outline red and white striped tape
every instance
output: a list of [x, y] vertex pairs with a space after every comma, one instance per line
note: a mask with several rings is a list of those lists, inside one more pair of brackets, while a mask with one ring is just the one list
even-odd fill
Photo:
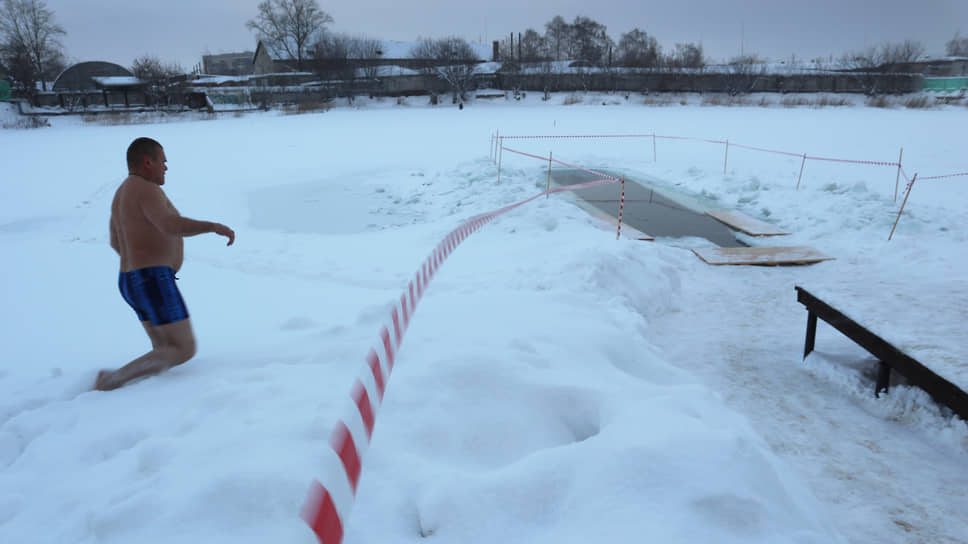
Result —
[[[498, 136], [502, 140], [532, 140], [555, 139], [611, 139], [648, 138], [687, 141], [693, 141], [717, 144], [727, 144], [726, 140], [717, 140], [679, 136], [669, 136], [653, 134], [627, 134], [623, 135], [545, 135], [523, 136]], [[858, 160], [810, 156], [802, 153], [796, 153], [781, 151], [729, 142], [728, 145], [756, 151], [776, 154], [800, 158], [804, 157], [809, 160], [880, 166], [901, 167], [900, 162]], [[920, 178], [924, 180], [933, 180], [960, 177], [968, 177], [968, 172]], [[904, 173], [905, 178], [910, 182], [911, 177]], [[525, 155], [527, 153], [516, 152]]]
[[816, 157], [807, 155], [807, 160], [813, 160], [831, 162], [858, 164], [880, 166], [900, 167], [901, 165], [897, 162], [889, 162], [873, 161], [857, 160], [833, 158]]
[[[919, 177], [918, 179], [923, 181], [934, 180], [947, 179], [959, 177], [968, 177], [968, 172], [963, 172], [965, 173], [960, 173], [943, 175], [931, 176]], [[901, 173], [905, 180], [909, 182], [909, 186], [913, 178], [901, 167]]]
[[527, 199], [469, 219], [448, 234], [434, 249], [418, 269], [415, 275], [392, 308], [389, 322], [381, 326], [378, 341], [370, 350], [351, 390], [349, 407], [331, 432], [329, 443], [342, 465], [341, 474], [333, 475], [329, 488], [315, 479], [312, 483], [301, 515], [322, 544], [338, 544], [342, 541], [346, 522], [352, 509], [362, 470], [362, 462], [370, 443], [375, 424], [402, 341], [420, 301], [436, 272], [453, 251], [469, 236], [497, 217], [544, 195], [613, 183], [616, 179], [602, 179], [582, 184], [551, 189]]
[[951, 174], [946, 175], [930, 176], [920, 178], [922, 181], [931, 180], [945, 179], [959, 177], [968, 177], [968, 172], [963, 173]]
[[[557, 159], [553, 159], [550, 157], [543, 157], [506, 147], [502, 145], [501, 149], [516, 154], [545, 161], [556, 163], [564, 166], [598, 176], [604, 179], [610, 180], [612, 182], [620, 182], [619, 178], [600, 172], [588, 169], [575, 165], [570, 164]], [[567, 190], [574, 190], [572, 187]], [[549, 192], [556, 192], [555, 189]]]

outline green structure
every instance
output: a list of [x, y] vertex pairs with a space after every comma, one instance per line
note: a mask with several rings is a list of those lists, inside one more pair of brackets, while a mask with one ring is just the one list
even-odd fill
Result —
[[10, 99], [11, 95], [10, 89], [10, 85], [8, 81], [0, 79], [0, 101], [5, 101]]
[[947, 94], [952, 93], [968, 93], [968, 76], [960, 77], [925, 77], [922, 85], [921, 90], [925, 92], [943, 93]]

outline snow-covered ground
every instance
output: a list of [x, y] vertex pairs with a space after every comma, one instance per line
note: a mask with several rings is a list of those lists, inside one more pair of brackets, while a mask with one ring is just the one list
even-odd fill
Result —
[[[465, 241], [439, 271], [409, 327], [378, 419], [345, 542], [747, 542], [968, 543], [968, 426], [904, 385], [875, 400], [871, 356], [821, 322], [815, 354], [801, 362], [806, 312], [795, 300], [794, 284], [835, 300], [849, 313], [966, 388], [968, 177], [916, 183], [892, 242], [886, 241], [900, 202], [894, 202], [896, 168], [809, 161], [796, 191], [801, 159], [731, 148], [725, 176], [722, 146], [690, 141], [659, 141], [633, 140], [507, 141], [521, 151], [626, 174], [711, 206], [739, 210], [793, 232], [782, 244], [812, 246], [837, 259], [809, 267], [710, 267], [688, 250], [704, 240], [616, 241], [611, 228], [589, 217], [566, 192], [514, 209]], [[925, 176], [968, 171], [963, 135], [968, 109], [647, 107], [639, 97], [598, 96], [568, 107], [533, 94], [521, 101], [478, 101], [464, 109], [368, 100], [313, 115], [252, 114], [141, 125], [102, 126], [56, 117], [50, 129], [0, 131], [0, 242], [4, 250], [0, 378], [0, 542], [314, 542], [298, 513], [312, 477], [326, 478], [334, 457], [326, 441], [390, 306], [434, 245], [463, 220], [542, 192], [548, 163], [504, 153], [501, 178], [489, 156], [490, 134], [652, 134], [713, 139], [823, 157], [894, 161], [903, 146], [905, 171]], [[110, 197], [125, 174], [124, 149], [138, 135], [158, 138], [170, 159], [166, 193], [185, 216], [225, 222], [239, 234], [232, 248], [211, 234], [188, 240], [180, 282], [199, 341], [198, 357], [182, 367], [109, 393], [90, 392], [97, 369], [120, 366], [149, 347], [142, 329], [116, 291], [117, 261], [107, 242]]]

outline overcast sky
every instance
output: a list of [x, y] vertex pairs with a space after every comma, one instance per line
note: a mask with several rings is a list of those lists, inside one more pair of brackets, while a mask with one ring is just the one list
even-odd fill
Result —
[[[702, 42], [706, 55], [714, 60], [727, 59], [744, 51], [768, 58], [808, 58], [834, 56], [891, 41], [913, 39], [924, 43], [929, 55], [943, 55], [945, 43], [958, 32], [968, 36], [968, 0], [693, 0], [528, 0], [493, 0], [466, 2], [451, 0], [323, 0], [319, 5], [335, 19], [329, 30], [378, 39], [411, 41], [421, 37], [459, 36], [472, 41], [488, 42], [531, 28], [544, 33], [544, 24], [558, 14], [570, 22], [577, 15], [585, 15], [607, 26], [609, 35], [617, 41], [623, 33], [637, 27], [656, 37], [666, 51], [681, 42]], [[45, 0], [58, 22], [68, 32], [63, 41], [70, 61], [108, 60], [127, 67], [138, 56], [150, 54], [188, 69], [201, 61], [201, 55], [255, 50], [256, 38], [245, 26], [246, 21], [254, 17], [260, 0]]]

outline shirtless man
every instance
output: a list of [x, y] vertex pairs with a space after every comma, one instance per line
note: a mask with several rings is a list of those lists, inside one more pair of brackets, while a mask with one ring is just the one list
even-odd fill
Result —
[[127, 149], [129, 175], [118, 188], [111, 206], [110, 231], [110, 245], [120, 256], [119, 288], [124, 299], [135, 311], [150, 339], [152, 350], [117, 370], [101, 370], [94, 385], [96, 390], [113, 390], [137, 378], [156, 374], [186, 362], [195, 355], [196, 345], [188, 313], [175, 281], [183, 260], [183, 238], [205, 233], [215, 233], [228, 238], [228, 246], [234, 242], [235, 232], [225, 225], [182, 217], [168, 199], [161, 187], [165, 183], [166, 157], [163, 148], [157, 141], [147, 138], [137, 138]]

